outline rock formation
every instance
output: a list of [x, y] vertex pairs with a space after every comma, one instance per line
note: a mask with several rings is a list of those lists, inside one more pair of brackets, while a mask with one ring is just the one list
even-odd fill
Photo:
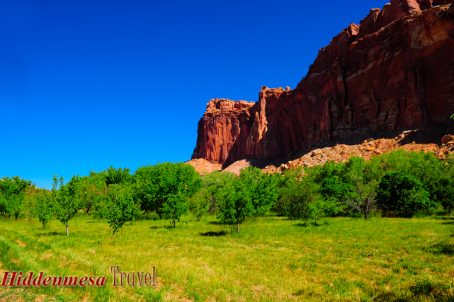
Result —
[[256, 103], [215, 99], [209, 102], [205, 113], [198, 126], [198, 139], [192, 158], [201, 158], [226, 165], [241, 159], [259, 159], [272, 160], [282, 158], [296, 151], [306, 150], [314, 146], [327, 145], [339, 142], [353, 141], [386, 133], [396, 133], [407, 129], [446, 128], [450, 122], [449, 115], [454, 113], [454, 5], [452, 1], [420, 0], [393, 0], [382, 9], [372, 9], [367, 17], [358, 25], [352, 24], [332, 40], [329, 46], [322, 48], [307, 75], [294, 90], [262, 88]]

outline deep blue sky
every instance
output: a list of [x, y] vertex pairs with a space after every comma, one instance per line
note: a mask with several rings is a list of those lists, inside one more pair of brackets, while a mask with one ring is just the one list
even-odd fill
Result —
[[31, 180], [39, 186], [49, 187], [53, 175], [61, 175], [68, 179], [74, 174], [85, 175], [91, 170], [99, 171], [111, 166], [135, 169], [140, 166], [168, 161], [179, 162], [190, 159], [196, 140], [197, 123], [209, 99], [219, 97], [256, 101], [260, 87], [295, 86], [305, 74], [320, 48], [328, 44], [331, 38], [352, 22], [358, 22], [374, 7], [382, 7], [386, 1], [359, 0], [329, 1], [227, 1], [77, 0], [0, 0], [0, 129], [1, 133], [0, 176], [19, 176]]

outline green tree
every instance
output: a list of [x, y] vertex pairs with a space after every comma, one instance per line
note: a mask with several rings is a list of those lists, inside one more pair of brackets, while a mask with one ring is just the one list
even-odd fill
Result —
[[187, 197], [182, 194], [173, 194], [175, 195], [170, 195], [166, 200], [163, 205], [162, 208], [163, 217], [170, 220], [173, 227], [174, 229], [176, 226], [176, 221], [179, 221], [180, 217], [187, 212], [188, 208], [187, 201]]
[[322, 202], [322, 198], [319, 192], [319, 186], [311, 178], [306, 175], [306, 176], [287, 181], [287, 186], [281, 191], [279, 203], [284, 215], [291, 219], [306, 219], [313, 218], [317, 221], [320, 217], [324, 216], [327, 210], [327, 204]]
[[199, 191], [192, 196], [188, 201], [188, 209], [197, 220], [198, 221], [200, 221], [202, 217], [208, 214], [212, 204], [212, 200], [213, 196], [206, 187], [202, 187]]
[[42, 224], [43, 230], [47, 224], [53, 217], [55, 209], [55, 205], [54, 205], [52, 197], [51, 192], [47, 191], [43, 191], [36, 195], [36, 202], [33, 211], [34, 214]]
[[169, 217], [169, 213], [173, 211], [179, 218], [181, 211], [188, 207], [180, 203], [187, 203], [187, 199], [197, 192], [201, 185], [201, 181], [200, 177], [195, 171], [193, 167], [185, 164], [180, 164], [165, 163], [154, 166], [148, 166], [139, 168], [135, 174], [135, 185], [136, 195], [141, 205], [141, 207], [145, 212], [154, 211], [161, 217]]
[[412, 217], [418, 211], [431, 209], [432, 204], [429, 198], [429, 193], [425, 190], [420, 182], [414, 177], [403, 172], [388, 172], [382, 179], [379, 185], [378, 194], [378, 199], [379, 205], [386, 215], [390, 214], [402, 217]]
[[302, 179], [304, 175], [304, 170], [300, 167], [300, 168], [286, 170], [281, 176], [276, 179], [277, 182], [278, 192], [277, 202], [272, 209], [280, 216], [288, 216], [287, 213], [288, 204], [293, 200], [292, 196], [295, 194], [291, 193]]
[[80, 199], [82, 206], [87, 214], [94, 208], [98, 211], [98, 216], [100, 213], [100, 209], [102, 202], [106, 197], [107, 193], [107, 185], [105, 176], [103, 173], [99, 173], [91, 172], [89, 176], [84, 177], [80, 179], [79, 186], [79, 193]]
[[325, 203], [330, 204], [330, 207], [326, 209], [327, 216], [338, 216], [346, 213], [347, 208], [346, 201], [352, 197], [354, 189], [353, 185], [344, 181], [341, 177], [337, 175], [333, 175], [326, 178], [322, 180], [321, 185], [320, 191], [325, 201]]
[[118, 231], [126, 222], [131, 221], [137, 216], [140, 211], [140, 208], [137, 202], [134, 200], [132, 191], [130, 187], [126, 185], [112, 184], [108, 186], [108, 191], [107, 198], [104, 200], [107, 201], [103, 204], [105, 208], [104, 213], [104, 217], [113, 231], [112, 237], [114, 238], [115, 235]]
[[65, 225], [66, 231], [66, 235], [69, 236], [69, 222], [76, 214], [81, 207], [79, 192], [79, 177], [75, 176], [65, 185], [62, 177], [59, 178], [55, 177], [53, 179], [52, 198], [55, 205], [55, 213], [56, 217], [59, 221]]
[[278, 194], [276, 185], [277, 183], [276, 178], [271, 175], [263, 173], [261, 170], [255, 167], [249, 167], [242, 170], [240, 175], [238, 181], [242, 182], [246, 190], [246, 194], [250, 196], [247, 198], [251, 201], [253, 210], [253, 215], [256, 216], [265, 215], [275, 204], [277, 200]]
[[188, 206], [190, 212], [199, 220], [205, 215], [210, 214], [215, 214], [218, 212], [219, 206], [220, 193], [225, 186], [236, 179], [236, 176], [230, 173], [216, 171], [202, 177], [202, 185], [201, 189], [190, 198]]
[[112, 184], [127, 184], [132, 182], [134, 177], [130, 174], [130, 170], [127, 168], [115, 168], [111, 167], [106, 170], [100, 173], [104, 176], [106, 185], [108, 186]]
[[376, 208], [377, 198], [378, 183], [375, 179], [368, 183], [365, 183], [361, 180], [357, 180], [354, 185], [354, 193], [350, 195], [346, 202], [350, 209], [359, 213], [367, 220], [371, 211], [372, 211]]
[[240, 224], [242, 224], [246, 218], [254, 214], [254, 207], [252, 203], [248, 189], [246, 184], [237, 179], [227, 184], [220, 192], [218, 196], [219, 200], [219, 210], [217, 215], [218, 219], [221, 223], [226, 224], [236, 225], [237, 231], [239, 234], [240, 230]]
[[18, 219], [22, 210], [24, 199], [24, 193], [27, 188], [31, 186], [31, 182], [22, 179], [18, 177], [14, 177], [10, 178], [9, 177], [5, 177], [0, 180], [0, 214], [7, 216], [13, 216]]

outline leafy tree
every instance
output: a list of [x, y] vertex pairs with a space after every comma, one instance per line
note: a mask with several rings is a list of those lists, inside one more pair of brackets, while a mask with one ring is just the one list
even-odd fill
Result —
[[214, 196], [209, 191], [206, 187], [202, 187], [202, 189], [200, 190], [191, 197], [188, 202], [188, 208], [190, 212], [194, 215], [198, 222], [203, 216], [207, 215], [212, 205], [212, 199]]
[[53, 202], [55, 205], [55, 213], [56, 217], [59, 221], [65, 225], [66, 229], [66, 235], [69, 236], [69, 222], [76, 214], [81, 207], [79, 192], [79, 183], [80, 177], [75, 176], [65, 185], [62, 177], [58, 178], [54, 177], [53, 181], [52, 196]]
[[54, 214], [55, 208], [52, 197], [51, 192], [46, 191], [42, 191], [41, 193], [36, 196], [36, 201], [35, 206], [33, 210], [34, 213], [38, 219], [42, 224], [43, 228], [44, 229], [49, 220], [51, 220]]
[[258, 216], [266, 214], [269, 210], [273, 207], [277, 200], [278, 194], [276, 186], [276, 181], [274, 177], [270, 175], [264, 173], [259, 169], [255, 167], [249, 167], [242, 170], [238, 180], [243, 183], [250, 200], [252, 204], [253, 210], [253, 215]]
[[100, 208], [102, 201], [106, 198], [107, 192], [107, 187], [105, 175], [101, 173], [97, 173], [91, 172], [89, 176], [84, 177], [80, 179], [79, 188], [79, 193], [82, 205], [84, 207], [87, 214], [94, 208], [101, 212]]
[[308, 216], [306, 217], [300, 217], [304, 219], [310, 218], [314, 220], [313, 224], [317, 226], [318, 224], [319, 226], [318, 220], [323, 217], [326, 217], [330, 209], [333, 205], [333, 204], [328, 202], [324, 200], [319, 196], [319, 198], [317, 198], [307, 204], [308, 212]]
[[379, 185], [378, 196], [379, 205], [387, 215], [391, 214], [402, 217], [412, 217], [417, 211], [429, 209], [432, 205], [429, 197], [429, 193], [425, 190], [420, 182], [414, 177], [403, 172], [388, 172], [382, 179]]
[[202, 179], [202, 185], [201, 189], [190, 198], [188, 206], [191, 213], [195, 216], [197, 220], [200, 220], [204, 215], [217, 213], [219, 208], [219, 199], [220, 193], [225, 186], [229, 183], [236, 180], [236, 176], [230, 173], [216, 171], [212, 173], [205, 175]]
[[181, 216], [187, 212], [187, 197], [186, 197], [182, 194], [173, 194], [175, 195], [170, 195], [166, 200], [163, 205], [162, 208], [163, 217], [170, 220], [173, 227], [174, 229], [176, 226], [176, 221], [180, 219]]
[[124, 184], [131, 183], [133, 180], [132, 174], [131, 176], [130, 171], [128, 168], [121, 169], [123, 168], [115, 168], [111, 167], [106, 170], [100, 173], [105, 176], [105, 182], [107, 186], [111, 185], [112, 184]]
[[287, 210], [290, 202], [291, 203], [294, 197], [294, 193], [295, 188], [302, 179], [304, 175], [304, 172], [302, 168], [297, 168], [295, 169], [290, 169], [285, 171], [283, 175], [277, 178], [278, 195], [276, 204], [274, 205], [273, 209], [278, 215], [283, 216], [288, 216]]
[[24, 199], [24, 193], [27, 188], [31, 186], [31, 182], [22, 179], [18, 177], [14, 177], [10, 178], [9, 177], [5, 177], [0, 180], [0, 214], [8, 216], [14, 216], [17, 220], [21, 212]]
[[205, 187], [208, 192], [208, 196], [210, 205], [208, 212], [210, 214], [217, 214], [219, 206], [218, 204], [219, 196], [219, 192], [221, 192], [223, 188], [237, 179], [237, 178], [233, 173], [215, 171], [215, 172], [209, 174], [204, 176], [202, 180], [203, 183], [202, 188], [203, 190]]
[[107, 197], [104, 204], [105, 208], [104, 215], [113, 231], [113, 238], [117, 232], [125, 223], [134, 219], [138, 214], [140, 210], [138, 203], [134, 200], [132, 191], [130, 187], [126, 185], [115, 184], [111, 184], [108, 188], [108, 192]]
[[219, 207], [218, 218], [221, 223], [227, 224], [236, 225], [238, 234], [240, 231], [240, 224], [243, 223], [246, 218], [254, 214], [254, 207], [249, 194], [247, 186], [244, 182], [239, 181], [237, 179], [229, 183], [220, 191], [218, 196], [219, 200]]
[[373, 211], [376, 207], [377, 195], [378, 183], [375, 179], [368, 183], [364, 183], [362, 180], [357, 180], [354, 185], [354, 193], [346, 200], [348, 205], [350, 209], [359, 213], [363, 216], [365, 220], [367, 220], [371, 211]]
[[348, 200], [352, 197], [354, 189], [353, 184], [344, 182], [340, 176], [335, 175], [325, 178], [321, 183], [321, 188], [320, 190], [325, 202], [331, 205], [326, 211], [327, 216], [337, 216], [345, 213], [346, 209], [346, 200]]
[[323, 201], [324, 214], [327, 216], [337, 216], [347, 214], [348, 207], [347, 207], [346, 202], [354, 193], [353, 185], [351, 180], [353, 176], [358, 177], [362, 176], [363, 163], [360, 158], [352, 158], [345, 164], [340, 163], [328, 162], [324, 165], [307, 169], [307, 173], [313, 183], [320, 184], [319, 191], [323, 197], [324, 203]]
[[188, 198], [198, 191], [201, 185], [201, 181], [200, 177], [195, 171], [193, 167], [185, 164], [179, 164], [165, 163], [154, 166], [150, 166], [139, 168], [135, 173], [135, 185], [136, 195], [141, 205], [141, 207], [145, 212], [154, 211], [161, 217], [168, 217], [171, 212], [178, 216], [177, 221], [181, 212], [185, 208], [180, 203], [186, 203]]
[[286, 216], [290, 219], [305, 219], [314, 218], [315, 220], [325, 215], [326, 211], [325, 205], [322, 203], [322, 199], [319, 193], [319, 186], [310, 178], [306, 176], [300, 180], [296, 179], [287, 183], [287, 187], [281, 192], [280, 202]]

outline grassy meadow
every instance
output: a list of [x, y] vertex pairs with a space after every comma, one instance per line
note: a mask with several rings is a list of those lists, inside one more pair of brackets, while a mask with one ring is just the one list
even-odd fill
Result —
[[[242, 225], [240, 234], [233, 233], [232, 228], [216, 224], [214, 216], [198, 222], [182, 219], [175, 230], [168, 228], [168, 221], [139, 220], [127, 225], [112, 239], [111, 230], [106, 223], [83, 214], [71, 221], [69, 238], [64, 235], [65, 227], [57, 221], [51, 221], [45, 230], [36, 219], [0, 220], [0, 272], [3, 277], [3, 271], [44, 272], [50, 276], [81, 276], [86, 275], [109, 276], [105, 288], [0, 288], [0, 301], [454, 301], [454, 218], [415, 218], [411, 219], [389, 218], [373, 218], [368, 221], [352, 218], [325, 218], [319, 227], [277, 217], [250, 219]], [[117, 264], [124, 272], [151, 271], [152, 266], [157, 267], [158, 287], [113, 287], [110, 268]]]

